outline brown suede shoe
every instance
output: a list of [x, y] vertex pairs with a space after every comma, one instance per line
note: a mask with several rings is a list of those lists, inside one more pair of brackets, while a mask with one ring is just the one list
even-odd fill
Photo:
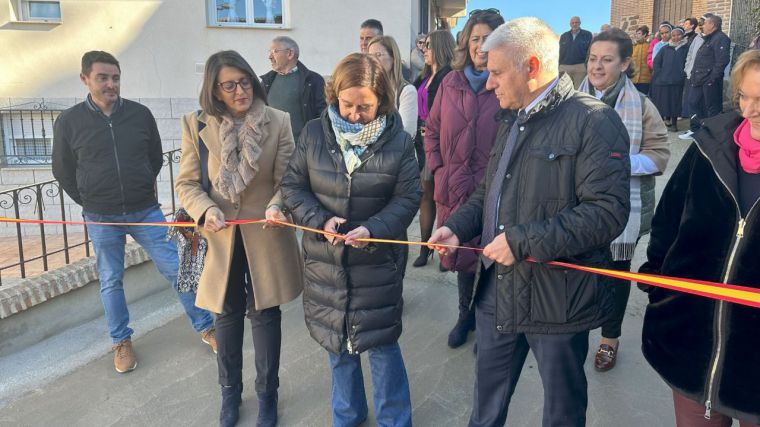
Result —
[[112, 346], [112, 350], [115, 352], [114, 357], [114, 366], [116, 371], [120, 373], [125, 373], [134, 370], [137, 366], [137, 359], [132, 347], [131, 339], [126, 339]]
[[211, 347], [212, 350], [216, 355], [217, 351], [217, 342], [215, 336], [215, 328], [212, 327], [200, 333], [203, 342]]
[[595, 359], [595, 367], [596, 371], [601, 372], [605, 372], [611, 370], [615, 366], [619, 345], [620, 347], [620, 343], [618, 340], [617, 346], [613, 347], [607, 344], [601, 344], [596, 354]]

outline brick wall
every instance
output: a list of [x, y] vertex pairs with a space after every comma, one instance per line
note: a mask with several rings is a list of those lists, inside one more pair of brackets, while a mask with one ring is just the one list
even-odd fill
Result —
[[710, 12], [721, 17], [723, 21], [722, 29], [726, 34], [730, 34], [731, 28], [731, 18], [732, 0], [706, 0], [706, 12]]
[[632, 35], [637, 27], [643, 25], [647, 25], [652, 30], [653, 11], [654, 5], [654, 0], [612, 0], [611, 9], [611, 16], [610, 21], [612, 25], [622, 29]]
[[[134, 100], [140, 102], [151, 110], [156, 120], [164, 151], [180, 148], [181, 142], [181, 132], [180, 119], [183, 114], [199, 109], [197, 99], [193, 98], [143, 98]], [[53, 179], [50, 166], [18, 166], [0, 168], [0, 191], [7, 190], [47, 180]], [[67, 219], [81, 220], [81, 207], [65, 195], [62, 208], [57, 190], [51, 186], [44, 186], [42, 190], [44, 215], [45, 219], [62, 219], [62, 210]], [[159, 199], [165, 211], [171, 209], [171, 197], [172, 191], [168, 167], [164, 167], [158, 178], [157, 184]], [[35, 190], [31, 189], [19, 194], [19, 217], [24, 218], [38, 218], [38, 210], [35, 202]], [[0, 216], [15, 217], [15, 204], [12, 197], [0, 195]], [[0, 98], [0, 108], [7, 108], [18, 105], [38, 102], [42, 99], [18, 98]], [[46, 104], [64, 108], [74, 105], [83, 100], [75, 98], [64, 98], [62, 99], [45, 99]], [[16, 236], [16, 224], [1, 223], [0, 228], [0, 236]], [[40, 230], [38, 225], [26, 225], [22, 227], [22, 234], [29, 236], [39, 236]], [[62, 232], [62, 226], [45, 226], [46, 233], [54, 234]], [[68, 227], [69, 232], [83, 232], [82, 227]], [[178, 165], [174, 163], [175, 175]], [[30, 199], [30, 203], [22, 202]]]

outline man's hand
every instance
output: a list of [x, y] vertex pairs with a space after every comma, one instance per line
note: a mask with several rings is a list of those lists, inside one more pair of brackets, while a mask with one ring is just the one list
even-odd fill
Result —
[[358, 241], [356, 239], [368, 238], [370, 237], [370, 233], [368, 229], [364, 226], [360, 226], [348, 232], [345, 236], [346, 238], [344, 244], [357, 248], [362, 248], [367, 246], [368, 242]]
[[[337, 234], [337, 229], [340, 224], [344, 224], [346, 221], [346, 219], [340, 217], [334, 216], [326, 221], [323, 227], [323, 230], [329, 233]], [[325, 238], [333, 245], [337, 245], [340, 240], [333, 236], [329, 235], [325, 235]]]
[[515, 258], [508, 244], [505, 233], [501, 233], [495, 237], [493, 241], [484, 248], [483, 254], [488, 258], [502, 265], [509, 266], [515, 263]]
[[[275, 205], [270, 205], [265, 212], [265, 219], [268, 221], [272, 221], [289, 222], [287, 217], [283, 214], [279, 206]], [[267, 222], [262, 228], [280, 228], [284, 226], [274, 222]]]
[[213, 206], [206, 210], [204, 217], [204, 224], [203, 226], [205, 230], [213, 232], [217, 232], [227, 227], [224, 215], [218, 207]]
[[438, 251], [439, 255], [443, 256], [454, 253], [457, 249], [455, 248], [451, 248], [435, 246], [436, 243], [454, 246], [460, 246], [460, 239], [447, 227], [444, 226], [437, 229], [430, 238], [427, 243], [429, 249]]

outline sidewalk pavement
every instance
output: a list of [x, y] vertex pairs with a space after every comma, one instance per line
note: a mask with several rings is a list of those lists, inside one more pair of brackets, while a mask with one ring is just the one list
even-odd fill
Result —
[[[129, 306], [137, 332], [134, 344], [139, 360], [138, 369], [125, 375], [114, 372], [104, 319], [96, 320], [17, 354], [0, 359], [0, 426], [217, 426], [220, 401], [214, 354], [191, 329], [170, 290]], [[408, 267], [405, 285], [404, 330], [400, 342], [411, 384], [414, 424], [418, 426], [466, 426], [472, 403], [474, 357], [472, 351], [472, 335], [466, 346], [453, 350], [446, 346], [447, 335], [456, 318], [457, 292], [454, 273], [439, 273], [437, 260], [422, 268]], [[646, 296], [633, 287], [625, 319], [617, 367], [607, 373], [599, 373], [593, 369], [593, 359], [599, 340], [599, 330], [592, 331], [586, 366], [589, 387], [588, 426], [673, 426], [674, 422], [670, 390], [645, 361], [639, 348]], [[281, 426], [330, 426], [330, 375], [326, 352], [310, 338], [304, 324], [300, 298], [283, 307], [283, 337], [279, 413]], [[543, 393], [534, 358], [529, 354], [511, 404], [507, 426], [541, 426]], [[249, 337], [244, 344], [245, 380], [240, 426], [254, 425], [257, 410], [253, 382], [254, 374], [252, 345]], [[673, 169], [688, 144], [671, 136], [673, 156], [669, 171]], [[640, 242], [633, 267], [642, 263], [647, 238]], [[364, 358], [365, 382], [371, 407], [371, 382], [365, 354]], [[668, 173], [657, 181], [659, 190], [669, 177]], [[370, 417], [363, 425], [376, 426], [371, 409]], [[415, 223], [410, 230], [411, 235], [419, 235]], [[411, 262], [418, 251], [412, 248]]]

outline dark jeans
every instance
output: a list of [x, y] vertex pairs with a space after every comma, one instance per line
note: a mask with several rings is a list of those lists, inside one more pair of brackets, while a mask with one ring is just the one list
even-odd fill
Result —
[[692, 87], [689, 90], [688, 99], [689, 111], [692, 116], [690, 124], [690, 130], [695, 131], [701, 127], [701, 120], [705, 118], [716, 116], [722, 112], [723, 98], [723, 80], [721, 79], [711, 85], [707, 85]]
[[543, 426], [584, 426], [586, 422], [587, 394], [587, 382], [583, 366], [588, 352], [588, 331], [568, 334], [529, 334], [496, 332], [495, 323], [496, 293], [492, 267], [484, 273], [476, 303], [476, 337], [478, 348], [476, 359], [476, 372], [473, 410], [468, 426], [503, 426], [506, 420], [510, 401], [529, 350], [534, 354], [543, 385], [544, 393]]
[[223, 309], [223, 313], [216, 317], [216, 336], [218, 348], [217, 356], [219, 383], [224, 386], [231, 386], [242, 382], [244, 322], [245, 314], [250, 319], [254, 345], [256, 374], [255, 389], [256, 393], [267, 393], [277, 390], [279, 383], [278, 375], [281, 344], [281, 312], [279, 306], [258, 311], [254, 310], [254, 298], [246, 256], [239, 228], [236, 230], [233, 254]]
[[[612, 286], [612, 290], [613, 310], [607, 322], [602, 326], [601, 337], [613, 339], [620, 337], [622, 324], [626, 309], [627, 303], [629, 298], [631, 286], [631, 282], [627, 280], [617, 279], [608, 279], [609, 286]], [[611, 265], [610, 269], [625, 271], [630, 271], [631, 261], [614, 261]]]
[[[733, 421], [731, 417], [725, 415], [712, 410], [710, 420], [704, 418], [705, 410], [705, 406], [673, 390], [673, 395], [676, 424], [677, 427], [731, 427]], [[746, 421], [739, 420], [739, 427], [760, 427], [760, 425]]]

